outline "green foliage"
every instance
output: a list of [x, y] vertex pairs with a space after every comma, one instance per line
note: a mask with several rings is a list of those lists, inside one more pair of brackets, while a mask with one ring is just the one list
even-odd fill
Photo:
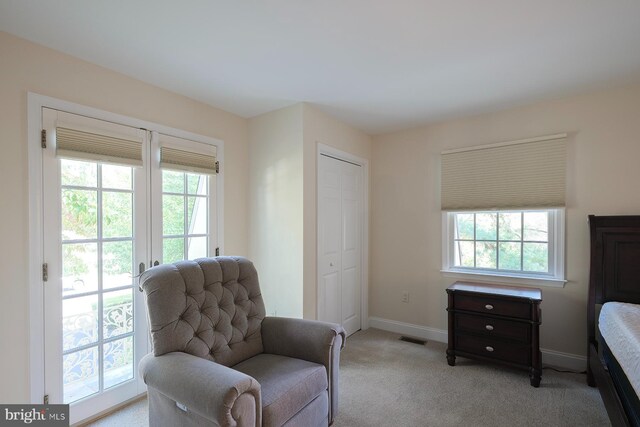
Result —
[[[132, 241], [122, 241], [118, 242], [103, 242], [103, 276], [116, 276], [129, 273], [132, 274], [133, 254]], [[116, 286], [130, 284], [128, 283], [121, 283]]]
[[171, 263], [185, 259], [184, 238], [163, 238], [163, 263]]
[[548, 212], [484, 212], [482, 213], [461, 213], [455, 215], [456, 243], [456, 265], [464, 267], [471, 267], [517, 271], [540, 272], [548, 272]]
[[[61, 194], [62, 200], [62, 240], [96, 239], [98, 235], [98, 189], [80, 189], [63, 187]], [[102, 233], [104, 238], [124, 237], [133, 238], [133, 196], [131, 192], [102, 191]], [[65, 277], [74, 276], [79, 277], [97, 273], [97, 246], [94, 242], [80, 244], [63, 244], [63, 273]], [[105, 276], [131, 273], [133, 264], [132, 241], [103, 243], [103, 272]], [[98, 168], [96, 163], [62, 160], [61, 165], [62, 183], [68, 185], [96, 185], [96, 175]], [[103, 182], [108, 182], [113, 187], [131, 188], [131, 167], [106, 166], [102, 167]]]
[[[111, 165], [100, 165], [90, 162], [63, 160], [61, 164], [62, 185], [93, 187], [84, 189], [62, 187], [62, 240], [94, 239], [98, 238], [98, 192], [101, 191], [101, 222], [103, 238], [133, 238], [133, 214], [132, 171], [130, 167]], [[198, 197], [188, 196], [184, 193], [206, 195], [206, 176], [163, 170], [162, 175], [163, 192], [179, 193], [162, 195], [163, 236], [184, 235], [189, 232], [189, 225], [185, 219], [185, 207], [190, 223], [192, 218]], [[63, 248], [64, 276], [78, 277], [96, 273], [97, 248], [96, 244], [65, 244]], [[102, 246], [103, 277], [115, 276], [133, 273], [133, 249], [131, 240], [119, 242], [104, 242]], [[184, 238], [164, 239], [163, 241], [163, 262], [174, 262], [185, 258]], [[101, 178], [102, 185], [107, 188], [128, 190], [126, 191], [108, 191], [97, 188], [97, 173], [102, 173]], [[205, 228], [196, 232], [206, 232]]]
[[173, 235], [180, 235], [185, 233], [185, 212], [184, 210], [185, 196], [169, 195], [163, 194], [162, 199], [163, 234], [164, 236]]
[[185, 186], [185, 174], [181, 172], [177, 172], [173, 171], [163, 170], [162, 173], [162, 191], [166, 193], [176, 193], [183, 194]]
[[499, 232], [500, 240], [514, 240], [518, 241], [522, 239], [522, 213], [499, 213]]
[[492, 242], [481, 242], [477, 241], [476, 244], [476, 266], [479, 268], [486, 268], [495, 269], [497, 260], [496, 257], [496, 243]]
[[111, 192], [103, 191], [102, 196], [103, 238], [132, 237], [133, 222], [132, 193], [126, 192]]
[[197, 194], [198, 192], [199, 183], [200, 179], [200, 175], [188, 174], [187, 175], [187, 181], [188, 193], [191, 194]]
[[521, 270], [521, 244], [512, 242], [500, 242], [499, 245], [499, 268], [505, 270]]
[[476, 240], [496, 240], [497, 232], [497, 214], [493, 213], [477, 213], [476, 216]]
[[63, 271], [63, 276], [67, 277], [71, 276], [74, 277], [83, 276], [89, 274], [91, 270], [95, 271], [97, 259], [97, 246], [95, 243], [81, 244], [63, 244], [62, 247]]
[[460, 239], [469, 240], [474, 240], [474, 231], [475, 227], [474, 222], [474, 214], [456, 214], [456, 228], [457, 234], [456, 238]]
[[523, 243], [523, 270], [535, 272], [548, 272], [548, 253], [547, 244], [541, 243]]
[[61, 184], [65, 185], [96, 188], [97, 184], [97, 164], [93, 162], [75, 161], [73, 160], [61, 159]]
[[[169, 238], [165, 236], [173, 236], [188, 235], [192, 230], [194, 211], [197, 201], [204, 198], [195, 196], [188, 196], [185, 191], [189, 194], [206, 195], [206, 186], [202, 185], [207, 176], [195, 174], [188, 174], [164, 170], [163, 175], [162, 213], [163, 223], [163, 263], [170, 263], [185, 259], [185, 245], [184, 238]], [[202, 230], [193, 230], [194, 233], [205, 233], [207, 229]], [[180, 193], [178, 194], [165, 194], [167, 193]], [[185, 219], [185, 206], [187, 210]], [[202, 207], [207, 209], [206, 204]]]
[[97, 236], [97, 191], [89, 190], [62, 189], [62, 236], [64, 240], [77, 239], [95, 239]]

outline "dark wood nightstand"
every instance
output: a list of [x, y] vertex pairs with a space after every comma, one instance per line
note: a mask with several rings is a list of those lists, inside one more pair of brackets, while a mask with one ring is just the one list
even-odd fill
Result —
[[505, 364], [510, 366], [527, 369], [529, 373], [531, 385], [538, 388], [541, 380], [541, 355], [539, 347], [539, 326], [541, 322], [541, 293], [540, 289], [464, 282], [456, 282], [447, 288], [448, 298], [448, 337], [447, 360], [450, 366], [454, 366], [456, 356], [466, 357]]

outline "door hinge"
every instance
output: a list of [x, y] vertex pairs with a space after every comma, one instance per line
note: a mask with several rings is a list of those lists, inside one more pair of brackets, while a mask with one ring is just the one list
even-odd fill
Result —
[[220, 249], [218, 246], [215, 250], [215, 256], [220, 256]]
[[42, 268], [42, 278], [43, 282], [47, 282], [48, 280], [48, 265], [47, 263], [43, 263]]
[[216, 174], [218, 174], [220, 169], [220, 165], [219, 161], [216, 161], [215, 164], [215, 170]]
[[43, 148], [43, 149], [47, 147], [46, 141], [46, 137], [47, 133], [45, 129], [42, 129], [41, 132], [41, 148]]
[[45, 394], [43, 398], [43, 403], [46, 405], [50, 404], [49, 403], [49, 395], [47, 394]]

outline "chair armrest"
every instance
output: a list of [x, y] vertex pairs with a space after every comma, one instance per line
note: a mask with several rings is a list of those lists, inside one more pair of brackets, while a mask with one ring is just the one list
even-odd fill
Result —
[[338, 380], [340, 352], [344, 346], [346, 335], [341, 325], [331, 323], [301, 319], [274, 317], [265, 317], [262, 323], [262, 336], [264, 352], [274, 354], [301, 359], [324, 365], [328, 375], [330, 411], [329, 416], [329, 423], [333, 421], [337, 413], [338, 401]]
[[265, 317], [262, 324], [262, 336], [264, 352], [302, 359], [320, 364], [326, 364], [332, 349], [337, 346], [339, 351], [344, 347], [345, 337], [345, 330], [339, 325], [330, 323], [311, 320], [276, 317]]
[[[261, 426], [261, 385], [253, 378], [245, 374], [214, 362], [182, 352], [173, 352], [159, 356], [147, 355], [140, 361], [139, 370], [145, 384], [173, 400], [182, 404], [199, 415], [222, 425]], [[247, 402], [256, 403], [247, 406]]]

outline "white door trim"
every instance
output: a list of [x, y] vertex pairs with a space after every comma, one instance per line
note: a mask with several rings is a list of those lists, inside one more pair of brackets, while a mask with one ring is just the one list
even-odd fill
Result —
[[29, 318], [29, 374], [30, 404], [42, 404], [45, 391], [44, 368], [45, 364], [44, 347], [44, 296], [42, 274], [43, 256], [43, 174], [42, 165], [43, 157], [41, 145], [42, 108], [49, 108], [120, 124], [159, 132], [177, 137], [214, 145], [217, 147], [217, 158], [220, 163], [220, 171], [216, 180], [217, 223], [216, 236], [222, 255], [224, 250], [224, 142], [221, 140], [158, 124], [38, 94], [29, 92], [27, 101], [27, 124], [28, 188], [29, 192], [28, 205], [29, 218], [28, 239]]
[[316, 279], [316, 301], [317, 316], [319, 319], [321, 315], [320, 286], [320, 281], [318, 265], [318, 259], [320, 252], [320, 234], [318, 217], [319, 189], [320, 182], [319, 177], [320, 156], [323, 154], [342, 160], [356, 164], [362, 167], [363, 189], [363, 208], [362, 235], [361, 285], [360, 283], [361, 297], [360, 301], [361, 309], [361, 330], [369, 329], [368, 303], [369, 273], [369, 217], [370, 213], [369, 198], [369, 161], [365, 159], [330, 146], [317, 141], [316, 172]]

